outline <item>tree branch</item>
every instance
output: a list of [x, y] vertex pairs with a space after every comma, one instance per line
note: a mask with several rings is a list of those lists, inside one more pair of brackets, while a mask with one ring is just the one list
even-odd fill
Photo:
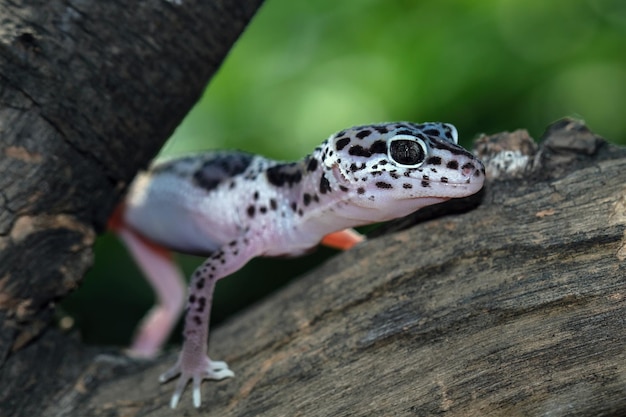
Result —
[[[538, 148], [523, 131], [480, 138], [477, 150], [487, 164], [489, 181], [479, 205], [470, 211], [461, 199], [433, 209], [430, 220], [422, 213], [420, 226], [375, 238], [337, 257], [211, 333], [211, 357], [227, 360], [238, 376], [221, 382], [204, 382], [202, 415], [428, 415], [444, 413], [454, 416], [513, 415], [616, 415], [626, 409], [624, 346], [626, 303], [624, 294], [626, 250], [626, 150], [604, 142], [579, 122], [566, 120], [553, 125]], [[45, 415], [107, 415], [166, 416], [173, 384], [158, 385], [157, 376], [177, 359], [175, 351], [152, 362], [135, 362], [113, 351], [89, 350], [49, 330], [43, 339], [48, 342], [24, 349], [33, 358], [62, 357], [59, 352], [70, 352], [76, 362], [55, 364], [55, 374], [67, 376], [54, 402], [41, 409]], [[179, 408], [191, 409], [190, 392], [185, 393]], [[457, 214], [444, 216], [448, 208]]]
[[[114, 205], [137, 170], [147, 164], [198, 98], [212, 75], [261, 2], [257, 0], [226, 0], [206, 2], [157, 0], [137, 2], [51, 0], [5, 0], [0, 2], [0, 114], [1, 139], [0, 158], [0, 364], [39, 334], [50, 321], [55, 301], [76, 287], [92, 261], [92, 245], [96, 230], [102, 230]], [[2, 384], [9, 382], [7, 370], [3, 369]], [[15, 390], [3, 388], [3, 395], [10, 396]]]

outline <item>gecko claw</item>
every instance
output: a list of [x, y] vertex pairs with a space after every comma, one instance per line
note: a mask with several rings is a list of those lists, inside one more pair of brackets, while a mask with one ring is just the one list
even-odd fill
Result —
[[229, 369], [227, 363], [222, 361], [212, 361], [207, 357], [205, 362], [200, 366], [194, 369], [186, 370], [181, 369], [181, 359], [170, 369], [160, 375], [159, 380], [162, 383], [180, 375], [173, 394], [170, 401], [170, 407], [175, 410], [187, 384], [191, 381], [193, 386], [192, 391], [193, 404], [195, 408], [199, 408], [201, 404], [201, 382], [205, 379], [219, 380], [235, 376], [234, 372]]

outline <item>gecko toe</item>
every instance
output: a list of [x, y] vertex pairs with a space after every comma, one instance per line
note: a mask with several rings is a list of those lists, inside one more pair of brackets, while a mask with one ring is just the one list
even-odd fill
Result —
[[172, 409], [176, 409], [180, 398], [180, 394], [175, 393], [171, 398], [170, 403], [170, 408]]
[[172, 396], [170, 403], [170, 408], [175, 409], [190, 378], [184, 375], [183, 375], [178, 379], [174, 393]]
[[234, 377], [234, 372], [230, 370], [227, 363], [222, 361], [214, 361], [210, 360], [206, 369], [207, 375], [204, 377], [208, 379], [219, 380], [227, 378]]
[[181, 373], [181, 369], [179, 363], [177, 363], [177, 364], [169, 369], [165, 372], [159, 376], [159, 382], [163, 383], [168, 381], [172, 379]]
[[193, 400], [193, 404], [195, 408], [199, 408], [201, 404], [201, 386], [202, 378], [196, 377], [194, 377], [193, 384], [193, 389], [192, 394]]

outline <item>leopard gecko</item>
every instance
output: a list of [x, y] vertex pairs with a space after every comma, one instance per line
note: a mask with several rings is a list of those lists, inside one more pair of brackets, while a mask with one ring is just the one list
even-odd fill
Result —
[[[252, 258], [258, 256], [298, 256], [319, 243], [346, 249], [364, 239], [349, 228], [405, 216], [423, 207], [454, 198], [469, 196], [480, 190], [485, 179], [484, 166], [474, 155], [458, 145], [457, 129], [451, 124], [397, 122], [352, 127], [332, 135], [311, 153], [299, 161], [286, 163], [243, 152], [210, 152], [180, 157], [157, 163], [136, 177], [110, 226], [121, 238], [154, 288], [159, 302], [145, 318], [130, 351], [138, 356], [154, 356], [164, 342], [186, 304], [183, 347], [175, 365], [160, 376], [161, 383], [180, 376], [169, 405], [175, 409], [187, 384], [192, 381], [193, 405], [198, 408], [201, 403], [200, 385], [203, 379], [221, 379], [235, 376], [225, 362], [212, 360], [206, 355], [211, 302], [216, 281], [240, 269]], [[208, 256], [191, 277], [186, 303], [182, 273], [171, 261], [168, 250]]]

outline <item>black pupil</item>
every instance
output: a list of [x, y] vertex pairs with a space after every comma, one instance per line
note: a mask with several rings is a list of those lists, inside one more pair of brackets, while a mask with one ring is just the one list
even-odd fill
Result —
[[404, 165], [416, 165], [424, 161], [425, 155], [424, 150], [420, 144], [414, 141], [408, 140], [398, 140], [392, 142], [390, 146], [390, 156], [398, 163]]

